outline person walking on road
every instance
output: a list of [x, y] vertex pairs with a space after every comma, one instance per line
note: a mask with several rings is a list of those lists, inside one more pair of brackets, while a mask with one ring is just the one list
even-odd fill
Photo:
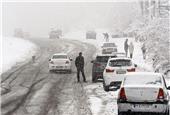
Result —
[[130, 42], [129, 48], [130, 58], [134, 58], [133, 57], [134, 46], [132, 42]]
[[146, 57], [146, 47], [144, 43], [143, 44], [141, 48], [143, 55], [143, 59], [147, 58]]
[[106, 33], [103, 33], [104, 37], [104, 39], [107, 41], [105, 42], [109, 42], [109, 35], [106, 31]]
[[126, 54], [126, 58], [128, 54], [128, 39], [126, 39], [124, 43], [124, 50]]
[[80, 82], [80, 74], [79, 76], [80, 72], [82, 73], [83, 81], [86, 82], [86, 80], [84, 72], [84, 57], [82, 56], [82, 52], [80, 52], [78, 57], [77, 58], [76, 56], [75, 65], [77, 69], [77, 81]]

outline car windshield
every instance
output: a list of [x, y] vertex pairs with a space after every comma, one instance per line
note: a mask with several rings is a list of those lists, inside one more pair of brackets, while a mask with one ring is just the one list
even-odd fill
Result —
[[109, 57], [114, 58], [117, 56], [97, 56], [96, 59], [97, 62], [106, 62], [107, 64], [107, 62], [109, 58]]
[[55, 55], [51, 58], [56, 59], [67, 59], [67, 55]]
[[111, 60], [109, 63], [109, 66], [113, 67], [126, 66], [131, 66], [132, 64], [131, 60], [119, 59], [115, 60]]
[[104, 42], [103, 47], [116, 47], [115, 43], [105, 43]]
[[144, 76], [141, 75], [139, 76], [130, 76], [125, 78], [124, 84], [127, 85], [161, 85], [162, 84], [161, 77], [155, 76], [148, 76], [142, 75]]

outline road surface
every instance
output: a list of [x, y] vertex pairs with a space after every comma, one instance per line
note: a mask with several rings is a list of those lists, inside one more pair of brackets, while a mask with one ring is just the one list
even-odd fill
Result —
[[[90, 109], [86, 93], [84, 87], [91, 83], [91, 66], [92, 68], [91, 61], [92, 57], [96, 50], [94, 46], [85, 43], [81, 43], [77, 41], [61, 40], [57, 39], [37, 38], [35, 39], [29, 39], [33, 42], [39, 46], [40, 48], [36, 55], [36, 59], [35, 63], [30, 61], [17, 65], [2, 75], [2, 83], [9, 84], [11, 91], [7, 93], [2, 95], [2, 115], [72, 115], [92, 115], [91, 109]], [[76, 70], [74, 65], [74, 61], [72, 63], [73, 67], [73, 71], [71, 74], [55, 73], [50, 73], [48, 69], [48, 60], [51, 55], [58, 52], [62, 52], [69, 53], [73, 61], [80, 51], [82, 51], [85, 58], [85, 74], [87, 78], [88, 83], [77, 83], [76, 74]]]

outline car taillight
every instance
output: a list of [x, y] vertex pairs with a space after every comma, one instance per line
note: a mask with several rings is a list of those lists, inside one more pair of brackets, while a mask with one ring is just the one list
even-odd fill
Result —
[[54, 62], [52, 61], [49, 62], [52, 64], [54, 64]]
[[119, 100], [122, 101], [126, 101], [127, 100], [125, 92], [125, 89], [123, 88], [121, 88], [119, 94]]
[[135, 68], [130, 68], [132, 69], [127, 69], [128, 72], [135, 72]]
[[157, 97], [157, 101], [164, 101], [164, 92], [162, 88], [159, 88], [158, 96]]
[[114, 72], [114, 70], [112, 69], [106, 69], [106, 72]]
[[69, 64], [69, 61], [66, 61], [66, 64]]
[[97, 63], [96, 62], [95, 66], [101, 66], [101, 64]]

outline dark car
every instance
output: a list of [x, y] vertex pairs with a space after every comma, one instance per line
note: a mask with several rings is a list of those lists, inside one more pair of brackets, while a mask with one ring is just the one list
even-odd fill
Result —
[[104, 54], [106, 55], [100, 54], [102, 55], [97, 55], [95, 59], [96, 60], [92, 60], [91, 63], [93, 63], [92, 72], [92, 82], [97, 82], [99, 78], [100, 79], [103, 79], [103, 72], [107, 63], [108, 59], [111, 58], [118, 57], [115, 55], [111, 55], [113, 54], [108, 55]]

